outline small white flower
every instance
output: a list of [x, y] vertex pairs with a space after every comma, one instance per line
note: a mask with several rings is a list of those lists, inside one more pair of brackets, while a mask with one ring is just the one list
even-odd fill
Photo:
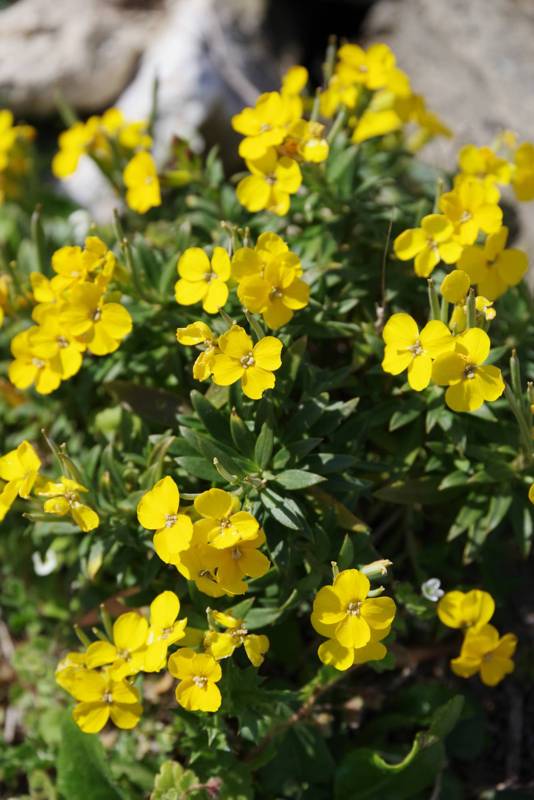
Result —
[[433, 602], [437, 602], [444, 594], [444, 592], [441, 588], [441, 583], [440, 579], [436, 578], [430, 578], [422, 584], [421, 588], [421, 592], [424, 597], [429, 600]]
[[32, 556], [33, 565], [36, 575], [41, 576], [46, 576], [52, 573], [56, 568], [58, 564], [57, 556], [52, 549], [48, 549], [43, 560], [39, 552], [34, 552]]

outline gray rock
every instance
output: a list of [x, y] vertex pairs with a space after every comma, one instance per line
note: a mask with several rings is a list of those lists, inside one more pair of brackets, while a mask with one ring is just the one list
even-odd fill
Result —
[[20, 0], [0, 12], [0, 97], [3, 104], [8, 106], [18, 115], [46, 115], [56, 111], [56, 95], [58, 90], [76, 110], [86, 113], [99, 110], [111, 104], [131, 79], [146, 41], [154, 34], [165, 15], [163, 2], [157, 1], [138, 4], [110, 0]]

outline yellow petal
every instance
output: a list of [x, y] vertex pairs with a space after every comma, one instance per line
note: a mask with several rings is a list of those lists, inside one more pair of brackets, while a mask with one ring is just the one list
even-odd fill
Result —
[[234, 503], [234, 497], [229, 493], [220, 489], [215, 488], [204, 492], [195, 498], [194, 505], [196, 511], [203, 517], [217, 520], [228, 516], [232, 510]]
[[154, 530], [165, 527], [168, 522], [172, 522], [172, 517], [176, 515], [179, 507], [179, 491], [177, 485], [170, 476], [166, 476], [155, 484], [155, 486], [144, 495], [138, 505], [137, 510], [137, 516], [139, 521], [142, 526], [150, 530]]
[[273, 373], [257, 367], [250, 367], [244, 371], [242, 378], [242, 386], [244, 394], [251, 399], [260, 399], [265, 391], [274, 388], [275, 384], [275, 377]]
[[119, 651], [126, 651], [131, 653], [139, 649], [145, 645], [148, 631], [148, 624], [146, 619], [137, 612], [133, 611], [122, 614], [113, 624], [113, 639], [116, 646]]
[[176, 594], [171, 591], [164, 591], [155, 598], [150, 605], [150, 623], [152, 627], [164, 629], [171, 628], [179, 614], [180, 608], [180, 603]]
[[110, 711], [110, 705], [102, 702], [80, 702], [73, 710], [73, 719], [81, 730], [85, 733], [98, 733], [105, 725], [109, 719]]

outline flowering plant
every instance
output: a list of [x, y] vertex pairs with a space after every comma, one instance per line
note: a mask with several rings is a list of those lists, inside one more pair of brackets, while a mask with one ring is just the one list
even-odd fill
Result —
[[[289, 69], [279, 90], [267, 93], [232, 119], [247, 172], [227, 181], [215, 151], [202, 160], [175, 142], [163, 164], [153, 158], [151, 123], [126, 120], [117, 109], [72, 124], [61, 136], [51, 169], [60, 180], [75, 172], [81, 158], [92, 158], [117, 194], [117, 210], [110, 224], [75, 230], [70, 217], [43, 204], [31, 213], [13, 190], [0, 210], [0, 323], [0, 505], [4, 627], [10, 644], [10, 700], [27, 740], [0, 753], [0, 773], [10, 790], [74, 800], [129, 798], [346, 798], [359, 791], [363, 799], [484, 796], [503, 780], [506, 758], [488, 744], [510, 702], [529, 691], [528, 617], [517, 598], [527, 597], [534, 493], [532, 369], [534, 336], [532, 301], [524, 282], [528, 255], [513, 245], [511, 211], [500, 200], [507, 186], [521, 202], [533, 199], [534, 146], [505, 133], [491, 145], [462, 147], [456, 173], [446, 176], [421, 163], [415, 154], [430, 138], [453, 135], [413, 89], [388, 47], [344, 45], [328, 54], [322, 87], [312, 100], [304, 67]], [[32, 170], [29, 130], [1, 112], [0, 171], [23, 192]], [[482, 777], [465, 765], [482, 758], [492, 763]], [[515, 580], [502, 582], [503, 567]]]

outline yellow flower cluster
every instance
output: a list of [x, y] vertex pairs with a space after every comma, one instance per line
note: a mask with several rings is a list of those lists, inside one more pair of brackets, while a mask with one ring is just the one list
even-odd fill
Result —
[[319, 634], [328, 639], [319, 646], [318, 655], [323, 663], [334, 666], [337, 670], [345, 670], [355, 665], [383, 659], [387, 652], [382, 640], [389, 634], [396, 612], [395, 602], [389, 597], [378, 597], [370, 596], [370, 581], [364, 573], [356, 569], [348, 569], [338, 573], [332, 584], [322, 587], [315, 597], [311, 619], [312, 625]]
[[517, 637], [513, 634], [507, 634], [501, 637], [494, 625], [488, 624], [495, 611], [495, 602], [489, 593], [476, 589], [468, 592], [452, 591], [445, 594], [438, 603], [437, 612], [441, 622], [448, 627], [465, 631], [460, 655], [451, 660], [451, 668], [456, 675], [467, 679], [478, 673], [483, 683], [488, 686], [495, 686], [514, 670], [513, 658], [517, 645]]
[[32, 273], [30, 277], [35, 301], [32, 316], [36, 324], [16, 335], [11, 342], [11, 350], [14, 358], [9, 367], [9, 379], [19, 389], [27, 389], [33, 384], [39, 394], [48, 394], [57, 389], [61, 382], [74, 376], [81, 368], [84, 352], [99, 356], [114, 352], [132, 328], [132, 319], [125, 307], [115, 302], [106, 302], [105, 297], [116, 266], [115, 256], [98, 237], [90, 236], [85, 240], [85, 247], [65, 246], [56, 251], [52, 258], [52, 266], [55, 276], [50, 280], [41, 273]]
[[[179, 681], [175, 693], [178, 704], [189, 711], [215, 712], [221, 706], [222, 698], [217, 684], [223, 676], [219, 661], [232, 655], [237, 648], [243, 645], [252, 664], [259, 667], [269, 647], [267, 636], [249, 634], [243, 620], [235, 618], [232, 614], [208, 610], [209, 631], [187, 627], [187, 618], [179, 619], [181, 601], [173, 591], [163, 591], [150, 604], [149, 620], [137, 611], [130, 611], [119, 616], [112, 626], [107, 626], [108, 636], [87, 644], [85, 652], [71, 652], [59, 663], [56, 673], [56, 682], [78, 701], [72, 712], [76, 723], [85, 733], [95, 733], [101, 730], [110, 719], [119, 728], [130, 729], [136, 726], [142, 714], [141, 698], [138, 689], [132, 683], [137, 674], [158, 672], [167, 667], [169, 673]], [[179, 649], [169, 655], [169, 648], [179, 643]], [[216, 631], [215, 625], [225, 628], [224, 632]]]
[[63, 475], [57, 481], [48, 481], [40, 476], [41, 461], [35, 450], [29, 442], [23, 441], [17, 448], [0, 457], [0, 478], [4, 483], [0, 493], [0, 522], [2, 521], [17, 497], [29, 500], [32, 490], [38, 497], [46, 497], [43, 507], [43, 512], [59, 516], [70, 516], [74, 522], [82, 531], [87, 532], [97, 528], [100, 520], [96, 512], [80, 500], [80, 495], [89, 491], [83, 485]]
[[181, 256], [177, 266], [179, 279], [175, 287], [176, 300], [181, 305], [192, 305], [200, 302], [207, 313], [214, 314], [224, 307], [229, 297], [228, 282], [237, 283], [237, 297], [246, 310], [260, 314], [269, 328], [277, 329], [291, 321], [295, 311], [303, 308], [309, 303], [309, 287], [301, 278], [303, 271], [299, 257], [291, 251], [280, 236], [266, 231], [260, 235], [254, 248], [242, 247], [237, 249], [231, 259], [224, 248], [216, 246], [210, 259], [202, 249], [197, 247], [188, 248]]
[[[501, 195], [498, 185], [509, 184], [513, 177], [524, 187], [530, 179], [534, 185], [534, 145], [527, 144], [517, 147], [517, 154], [523, 147], [525, 152], [532, 148], [531, 158], [519, 156], [520, 168], [498, 155], [491, 148], [466, 145], [459, 152], [459, 172], [454, 178], [452, 190], [442, 194], [437, 202], [439, 212], [425, 216], [418, 228], [407, 229], [397, 237], [394, 243], [395, 254], [399, 260], [408, 261], [414, 259], [415, 274], [427, 278], [440, 262], [455, 265], [468, 274], [472, 284], [476, 284], [480, 295], [492, 301], [520, 282], [527, 270], [528, 262], [526, 254], [520, 250], [506, 247], [509, 231], [502, 223], [502, 211], [499, 205]], [[531, 195], [524, 189], [522, 199], [534, 199], [534, 188]], [[476, 243], [481, 234], [486, 238], [483, 243]]]
[[356, 44], [344, 44], [337, 52], [335, 67], [326, 87], [320, 94], [320, 110], [323, 117], [330, 118], [342, 108], [354, 114], [350, 121], [353, 127], [352, 141], [358, 143], [377, 137], [400, 131], [409, 124], [417, 126], [407, 142], [408, 149], [417, 150], [430, 139], [438, 135], [450, 137], [451, 132], [434, 113], [428, 110], [423, 97], [413, 93], [408, 76], [397, 66], [395, 55], [386, 44], [373, 44], [366, 50]]
[[122, 172], [122, 177], [126, 190], [126, 202], [131, 209], [142, 214], [153, 207], [161, 205], [160, 185], [154, 160], [148, 150], [152, 145], [152, 139], [148, 132], [148, 123], [144, 121], [128, 122], [118, 108], [110, 108], [101, 116], [92, 116], [85, 122], [77, 121], [68, 129], [62, 132], [59, 137], [59, 150], [52, 160], [52, 170], [55, 176], [61, 179], [67, 178], [76, 171], [81, 157], [85, 155], [90, 156], [108, 177], [113, 178], [115, 173]]
[[244, 137], [239, 146], [239, 152], [251, 174], [240, 181], [237, 187], [237, 197], [241, 204], [252, 213], [265, 209], [283, 217], [290, 208], [290, 195], [297, 192], [302, 182], [302, 175], [299, 162], [320, 163], [328, 157], [329, 147], [323, 136], [324, 126], [314, 121], [304, 119], [301, 95], [308, 81], [308, 74], [305, 68], [297, 66], [290, 69], [283, 79], [280, 92], [270, 92], [260, 95], [254, 107], [247, 107], [232, 118], [232, 128]]
[[247, 589], [246, 578], [257, 578], [263, 576], [270, 568], [270, 561], [259, 549], [265, 542], [265, 535], [256, 519], [248, 511], [240, 510], [238, 497], [215, 487], [196, 496], [193, 506], [180, 513], [180, 492], [174, 480], [168, 476], [159, 481], [142, 498], [137, 508], [138, 520], [144, 528], [155, 531], [153, 541], [155, 551], [162, 561], [173, 565], [186, 579], [194, 582], [200, 591], [212, 597], [243, 594]]
[[407, 370], [409, 386], [416, 391], [424, 390], [431, 381], [439, 385], [448, 387], [445, 394], [446, 403], [454, 411], [475, 411], [486, 401], [494, 401], [501, 396], [505, 388], [500, 369], [492, 365], [485, 364], [490, 352], [491, 342], [486, 332], [479, 328], [470, 328], [454, 337], [445, 324], [437, 320], [431, 321], [419, 332], [416, 322], [409, 314], [398, 313], [389, 318], [383, 332], [385, 351], [382, 367], [384, 371], [395, 375]]
[[[444, 399], [454, 411], [475, 411], [486, 401], [494, 401], [503, 394], [505, 386], [499, 368], [484, 364], [489, 357], [491, 342], [485, 330], [496, 314], [493, 302], [521, 281], [528, 269], [528, 258], [522, 250], [507, 247], [509, 229], [502, 224], [503, 215], [499, 204], [501, 197], [498, 186], [519, 180], [524, 200], [528, 197], [529, 168], [534, 171], [534, 162], [527, 157], [528, 145], [521, 145], [516, 151], [519, 155], [514, 162], [502, 157], [492, 148], [467, 145], [459, 153], [460, 171], [453, 180], [453, 188], [438, 198], [438, 212], [423, 217], [420, 227], [404, 230], [394, 241], [394, 253], [400, 261], [414, 260], [415, 274], [427, 278], [441, 262], [456, 267], [443, 279], [440, 289], [442, 297], [441, 319], [448, 320], [448, 326], [434, 319], [419, 333], [416, 323], [408, 314], [394, 314], [384, 328], [385, 353], [382, 366], [387, 373], [398, 374], [407, 369], [410, 387], [420, 392], [432, 382], [448, 387]], [[454, 307], [448, 318], [449, 303]], [[469, 315], [470, 298], [473, 306]]]
[[256, 344], [241, 326], [235, 324], [217, 338], [203, 321], [199, 321], [178, 329], [176, 335], [179, 343], [187, 346], [196, 345], [202, 347], [201, 352], [193, 366], [193, 376], [200, 381], [207, 380], [211, 376], [214, 383], [220, 386], [227, 386], [240, 381], [244, 394], [251, 399], [260, 399], [266, 390], [274, 388], [276, 379], [274, 373], [281, 365], [282, 342], [275, 337], [269, 336], [262, 337]]
[[6, 199], [17, 198], [20, 194], [20, 179], [30, 171], [32, 163], [29, 145], [35, 137], [35, 129], [28, 125], [14, 125], [14, 118], [12, 112], [6, 109], [0, 109], [0, 206]]

